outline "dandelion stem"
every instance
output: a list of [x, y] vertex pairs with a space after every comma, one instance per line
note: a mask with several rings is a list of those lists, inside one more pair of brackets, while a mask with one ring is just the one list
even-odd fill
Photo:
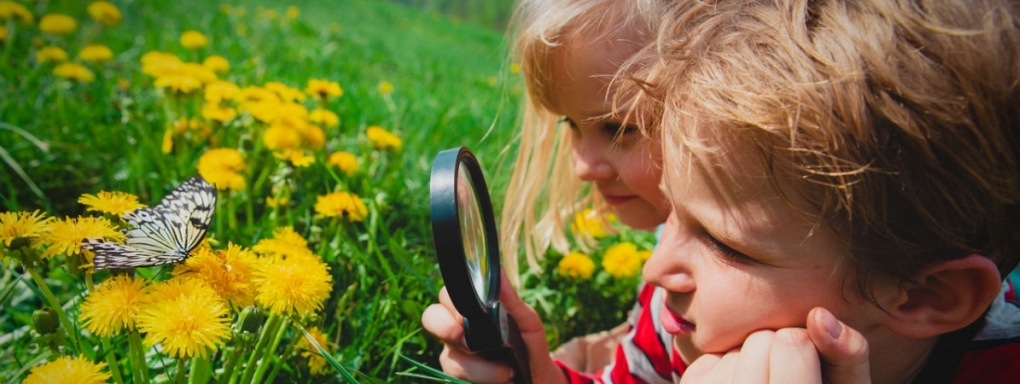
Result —
[[174, 376], [173, 383], [176, 384], [184, 384], [186, 361], [189, 359], [185, 358], [179, 358], [177, 364], [177, 369]]
[[251, 383], [256, 369], [256, 364], [262, 356], [266, 345], [271, 342], [270, 338], [275, 338], [277, 332], [283, 320], [281, 315], [271, 314], [268, 318], [266, 323], [263, 328], [258, 341], [250, 356], [246, 365], [244, 374], [240, 383]]
[[273, 353], [278, 347], [287, 329], [286, 323], [282, 323], [275, 335], [271, 344], [268, 350], [268, 355], [274, 359], [274, 364], [268, 362], [264, 362], [258, 366], [257, 371], [256, 371], [252, 382], [255, 383], [260, 382], [266, 371], [269, 366], [274, 365], [280, 359]]
[[102, 337], [101, 340], [102, 345], [105, 352], [105, 356], [109, 369], [112, 374], [114, 382], [119, 384], [123, 384], [124, 380], [121, 374], [121, 367], [112, 348], [108, 337]]
[[42, 277], [35, 269], [36, 268], [25, 267], [42, 292], [45, 298], [49, 303], [53, 310], [57, 313], [59, 321], [64, 328], [68, 335], [72, 335], [71, 338], [77, 350], [81, 351], [80, 341], [78, 339], [78, 334], [72, 325], [66, 313]]
[[232, 376], [233, 374], [240, 356], [244, 355], [243, 343], [236, 348], [225, 351], [224, 368], [222, 373], [218, 382], [225, 383], [234, 382], [235, 377]]
[[188, 384], [204, 384], [208, 383], [212, 373], [210, 357], [204, 358], [191, 358], [191, 364], [190, 373], [188, 376]]
[[135, 384], [146, 384], [150, 382], [148, 375], [148, 367], [145, 360], [145, 351], [142, 344], [139, 332], [135, 331], [128, 332], [129, 348], [131, 359], [132, 372]]

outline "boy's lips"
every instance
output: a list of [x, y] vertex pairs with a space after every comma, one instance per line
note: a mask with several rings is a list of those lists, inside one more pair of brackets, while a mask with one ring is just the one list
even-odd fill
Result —
[[686, 334], [694, 331], [695, 325], [672, 312], [667, 304], [663, 302], [663, 308], [660, 314], [660, 321], [664, 329], [670, 334], [677, 335]]

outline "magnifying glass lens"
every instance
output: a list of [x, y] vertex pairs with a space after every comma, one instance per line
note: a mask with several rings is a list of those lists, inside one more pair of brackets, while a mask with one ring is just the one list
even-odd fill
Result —
[[461, 224], [463, 244], [465, 253], [465, 257], [474, 291], [480, 302], [486, 302], [489, 298], [489, 268], [486, 255], [487, 249], [486, 237], [481, 210], [470, 173], [462, 166], [458, 166], [457, 173], [458, 180], [456, 184], [457, 194], [458, 213]]

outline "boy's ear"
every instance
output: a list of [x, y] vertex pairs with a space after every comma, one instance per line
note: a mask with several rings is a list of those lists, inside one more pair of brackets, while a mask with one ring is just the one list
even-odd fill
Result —
[[974, 322], [982, 315], [999, 294], [1002, 282], [997, 266], [988, 258], [975, 253], [966, 257], [939, 263], [924, 269], [915, 276], [918, 286], [907, 286], [902, 288], [893, 305], [885, 307], [890, 315], [885, 325], [890, 329], [900, 335], [913, 338], [928, 338], [958, 330]]

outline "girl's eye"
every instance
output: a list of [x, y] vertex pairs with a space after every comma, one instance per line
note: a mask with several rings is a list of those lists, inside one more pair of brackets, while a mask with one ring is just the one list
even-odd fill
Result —
[[604, 132], [614, 138], [618, 136], [625, 136], [638, 133], [640, 129], [634, 125], [622, 125], [617, 122], [606, 122], [602, 128]]
[[564, 116], [560, 118], [559, 123], [564, 123], [568, 124], [569, 128], [572, 130], [577, 130], [578, 128], [577, 124], [571, 118]]
[[713, 252], [721, 256], [730, 261], [741, 263], [749, 263], [754, 260], [746, 255], [732, 248], [721, 242], [714, 237], [706, 233], [703, 237], [706, 244], [711, 248]]

